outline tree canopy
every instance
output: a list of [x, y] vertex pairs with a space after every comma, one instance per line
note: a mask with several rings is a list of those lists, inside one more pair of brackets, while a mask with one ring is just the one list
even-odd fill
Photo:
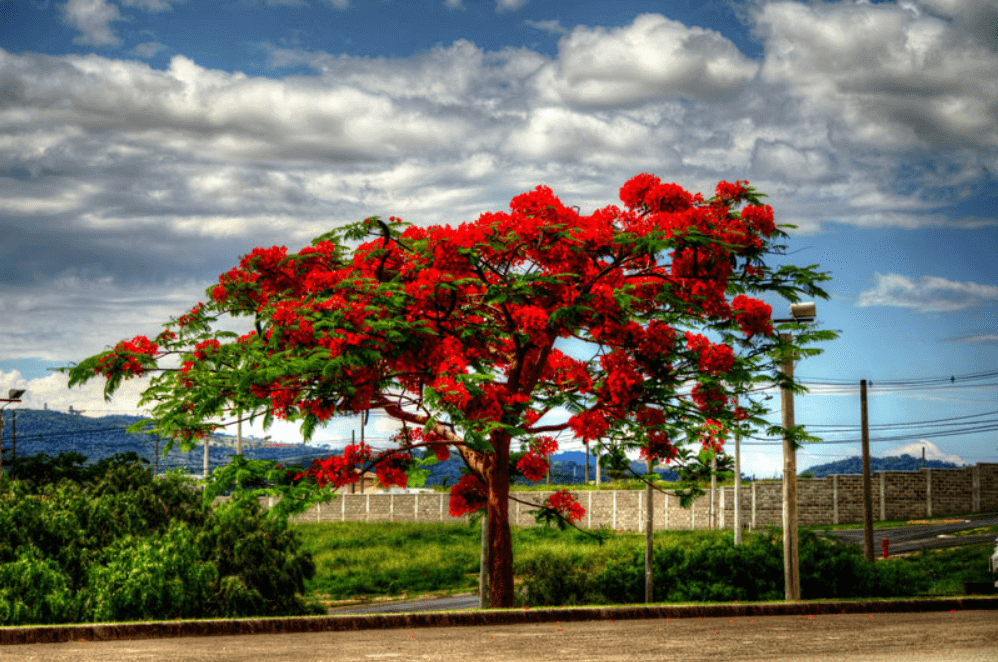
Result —
[[[109, 397], [123, 379], [154, 372], [142, 402], [153, 404], [154, 429], [185, 445], [211, 432], [223, 418], [260, 416], [300, 421], [305, 438], [330, 418], [380, 409], [402, 424], [396, 449], [377, 455], [359, 443], [293, 477], [322, 490], [357, 481], [358, 467], [374, 465], [382, 483], [402, 485], [419, 470], [414, 450], [431, 449], [431, 460], [459, 452], [469, 471], [451, 490], [451, 513], [488, 511], [491, 605], [513, 605], [512, 556], [507, 513], [512, 452], [525, 451], [511, 469], [539, 481], [562, 434], [599, 442], [621, 461], [629, 450], [668, 463], [690, 446], [719, 450], [728, 434], [767, 427], [759, 387], [775, 383], [798, 391], [801, 387], [778, 369], [785, 358], [819, 351], [806, 345], [835, 335], [791, 322], [774, 327], [770, 306], [757, 297], [776, 294], [791, 302], [825, 294], [818, 285], [829, 277], [813, 266], [771, 265], [764, 258], [782, 253], [786, 233], [775, 224], [773, 211], [747, 182], [721, 182], [710, 199], [642, 173], [619, 189], [623, 207], [607, 206], [586, 215], [562, 202], [543, 185], [513, 198], [508, 212], [487, 213], [463, 224], [425, 227], [375, 217], [322, 235], [295, 254], [282, 247], [256, 248], [208, 290], [208, 298], [168, 324], [155, 339], [138, 336], [71, 368], [71, 385], [99, 376]], [[581, 517], [581, 507], [564, 491], [544, 505], [572, 521]], [[228, 318], [247, 318], [246, 333], [232, 331]]]

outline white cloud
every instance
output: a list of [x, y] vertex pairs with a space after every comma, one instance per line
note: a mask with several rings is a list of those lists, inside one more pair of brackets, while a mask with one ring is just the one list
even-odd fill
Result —
[[527, 19], [523, 22], [530, 27], [554, 34], [559, 34], [564, 35], [569, 33], [569, 30], [563, 27], [558, 20], [548, 20], [536, 21]]
[[98, 46], [115, 46], [120, 44], [120, 40], [114, 32], [111, 23], [122, 19], [117, 6], [110, 4], [105, 0], [68, 0], [62, 7], [63, 18], [66, 23], [79, 30], [82, 34], [73, 39], [74, 43]]
[[444, 4], [446, 8], [456, 10], [460, 9], [464, 9], [464, 6], [462, 0], [444, 0]]
[[138, 56], [144, 58], [150, 58], [166, 48], [166, 46], [158, 42], [147, 42], [136, 45], [132, 51]]
[[510, 11], [514, 11], [522, 7], [527, 4], [528, 0], [496, 0], [496, 12]]
[[856, 305], [861, 307], [884, 306], [905, 308], [924, 313], [949, 312], [973, 307], [998, 305], [998, 286], [981, 284], [970, 282], [957, 282], [938, 277], [922, 277], [916, 280], [896, 274], [884, 274], [876, 273], [873, 277], [875, 282], [872, 287], [860, 293]]
[[147, 11], [156, 12], [168, 11], [172, 9], [172, 3], [176, 3], [178, 0], [118, 0], [122, 6], [136, 7]]
[[[772, 2], [763, 4], [755, 16], [756, 28], [765, 40], [764, 80], [785, 84], [808, 102], [810, 112], [827, 115], [837, 140], [879, 149], [906, 149], [929, 146], [998, 146], [998, 79], [992, 74], [998, 67], [998, 51], [970, 38], [958, 23], [917, 11], [914, 7], [888, 3], [824, 3]], [[957, 11], [949, 0], [926, 3]]]
[[560, 41], [558, 59], [535, 82], [540, 97], [551, 103], [566, 103], [571, 105], [616, 107], [639, 104], [653, 99], [684, 98], [701, 101], [729, 99], [743, 89], [756, 73], [757, 65], [744, 56], [731, 42], [715, 31], [685, 25], [656, 14], [645, 14], [637, 17], [631, 25], [614, 29], [578, 27]]
[[933, 443], [927, 440], [920, 440], [916, 442], [884, 451], [883, 455], [888, 457], [895, 456], [908, 455], [916, 458], [921, 457], [924, 447], [926, 460], [937, 460], [964, 466], [966, 463], [959, 455], [953, 454], [946, 454], [942, 451]]

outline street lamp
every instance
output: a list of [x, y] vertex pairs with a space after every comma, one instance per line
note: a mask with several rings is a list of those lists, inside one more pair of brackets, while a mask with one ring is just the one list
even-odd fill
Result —
[[[0, 413], [9, 404], [16, 402], [20, 402], [21, 397], [25, 391], [24, 389], [10, 389], [8, 392], [8, 398], [4, 399], [0, 398], [0, 402], [5, 403], [0, 406]], [[4, 421], [1, 413], [0, 416], [0, 475], [2, 475], [3, 466], [2, 461], [2, 451], [3, 431]], [[16, 436], [13, 441], [16, 444]], [[15, 454], [16, 452], [16, 446], [15, 447]]]
[[[798, 518], [798, 508], [796, 470], [796, 452], [786, 432], [783, 439], [783, 455], [784, 463], [782, 496], [783, 537], [785, 589], [785, 600], [800, 601], [799, 561], [797, 528]], [[814, 302], [790, 304], [791, 319], [774, 320], [774, 322], [812, 322], [817, 314]], [[782, 426], [785, 430], [795, 426], [793, 391], [782, 387], [781, 392]], [[794, 369], [794, 358], [791, 354], [785, 361], [782, 367], [783, 373], [792, 380]], [[791, 341], [791, 334], [785, 333], [780, 336], [785, 341]]]

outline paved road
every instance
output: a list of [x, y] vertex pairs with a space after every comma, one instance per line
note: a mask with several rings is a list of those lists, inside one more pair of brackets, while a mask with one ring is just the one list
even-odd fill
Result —
[[[919, 525], [891, 528], [874, 528], [873, 539], [876, 556], [880, 557], [882, 540], [886, 537], [889, 541], [889, 554], [894, 555], [929, 549], [935, 549], [986, 542], [993, 543], [998, 536], [994, 533], [979, 535], [953, 536], [957, 532], [980, 527], [998, 525], [998, 514], [963, 516], [960, 521], [947, 524]], [[837, 537], [844, 542], [862, 545], [864, 533], [862, 528], [854, 529], [829, 531], [828, 535]]]
[[412, 600], [403, 600], [348, 607], [338, 607], [329, 609], [328, 614], [362, 614], [404, 612], [440, 611], [452, 611], [472, 609], [478, 609], [480, 602], [478, 595], [459, 594], [451, 596], [424, 598]]
[[409, 629], [274, 635], [257, 635], [1, 646], [0, 657], [5, 662], [125, 662], [147, 660], [167, 662], [293, 662], [374, 661], [505, 662], [514, 661], [631, 662], [638, 660], [682, 660], [690, 662], [725, 660], [765, 660], [769, 662], [880, 662], [890, 660], [915, 660], [927, 662], [993, 662], [998, 656], [998, 613], [986, 610], [963, 610], [954, 612], [849, 614], [841, 615], [669, 619]]

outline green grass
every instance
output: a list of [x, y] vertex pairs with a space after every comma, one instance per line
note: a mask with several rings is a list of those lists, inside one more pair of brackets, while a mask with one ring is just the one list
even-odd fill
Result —
[[[314, 600], [327, 602], [477, 591], [481, 525], [429, 523], [380, 522], [331, 522], [327, 523], [302, 523], [295, 526], [316, 564], [316, 575], [308, 584], [309, 596]], [[600, 568], [610, 559], [617, 558], [634, 549], [643, 549], [645, 535], [636, 532], [614, 533], [601, 545], [592, 537], [571, 529], [563, 532], [553, 528], [537, 527], [512, 527], [514, 554], [514, 573], [541, 557], [553, 557], [565, 564]], [[991, 543], [915, 553], [891, 563], [917, 564], [918, 571], [932, 578], [931, 595], [962, 595], [964, 581], [989, 581], [988, 560], [993, 548]], [[699, 531], [664, 531], [655, 533], [655, 545], [659, 547], [688, 544], [723, 537], [731, 532]]]

